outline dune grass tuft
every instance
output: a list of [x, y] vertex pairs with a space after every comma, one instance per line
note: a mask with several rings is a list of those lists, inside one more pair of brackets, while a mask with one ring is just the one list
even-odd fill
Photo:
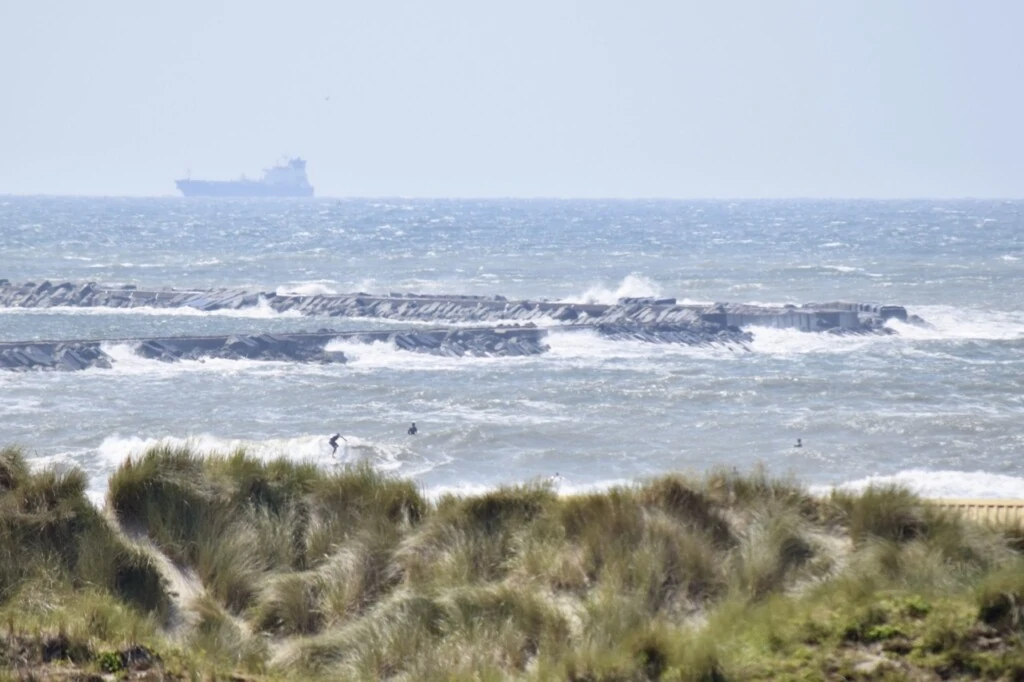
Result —
[[8, 449], [0, 453], [0, 475], [7, 481], [0, 495], [0, 602], [11, 595], [26, 580], [42, 571], [57, 572], [73, 585], [99, 587], [146, 612], [162, 618], [167, 615], [169, 600], [163, 579], [151, 558], [125, 543], [85, 496], [86, 478], [78, 469], [60, 471], [51, 467], [35, 473], [29, 471], [19, 450]]
[[476, 498], [465, 499], [448, 496], [439, 501], [436, 509], [417, 532], [404, 540], [395, 555], [395, 567], [410, 584], [442, 586], [461, 585], [499, 580], [506, 575], [520, 546], [519, 541], [534, 523], [556, 499], [548, 487], [527, 485], [499, 489]]
[[647, 506], [659, 508], [683, 522], [706, 532], [718, 546], [729, 547], [735, 541], [731, 527], [710, 495], [682, 477], [669, 475], [653, 480], [641, 488], [640, 501]]
[[364, 464], [335, 473], [324, 473], [311, 464], [280, 459], [266, 462], [237, 451], [226, 456], [200, 457], [186, 447], [157, 447], [126, 463], [110, 479], [109, 505], [124, 526], [143, 530], [171, 559], [195, 569], [205, 587], [228, 609], [237, 614], [257, 605], [266, 583], [278, 573], [313, 568], [325, 562], [351, 536], [376, 532], [391, 535], [393, 528], [410, 527], [420, 522], [427, 505], [411, 483], [388, 479]]
[[[76, 470], [31, 471], [19, 449], [0, 450], [0, 614], [20, 636], [33, 627], [51, 634], [67, 665], [107, 672], [137, 640], [191, 664], [180, 676], [201, 677], [212, 671], [271, 678], [437, 680], [753, 680], [879, 677], [1015, 679], [1024, 668], [1024, 584], [1019, 531], [977, 525], [893, 486], [815, 498], [794, 480], [773, 478], [761, 467], [747, 473], [719, 470], [702, 477], [670, 475], [597, 493], [560, 496], [547, 484], [505, 486], [484, 495], [426, 500], [412, 482], [389, 478], [365, 465], [332, 471], [285, 459], [264, 461], [240, 451], [205, 458], [186, 448], [158, 447], [126, 462], [109, 481], [108, 508], [129, 535], [141, 533], [178, 566], [169, 578], [185, 593], [173, 596], [160, 572], [173, 564], [122, 534], [85, 499], [85, 478]], [[185, 618], [166, 618], [171, 607]]]
[[14, 446], [5, 446], [0, 451], [0, 493], [13, 490], [30, 477], [29, 469], [22, 449]]
[[855, 543], [862, 543], [872, 538], [895, 542], [906, 542], [920, 538], [928, 533], [930, 522], [937, 520], [938, 512], [928, 508], [919, 497], [906, 489], [895, 486], [871, 486], [859, 494], [833, 492], [832, 501], [847, 514], [848, 533]]
[[1024, 636], [1024, 561], [1018, 560], [1010, 562], [983, 580], [977, 589], [978, 616], [981, 621], [1003, 632], [1014, 632]]
[[781, 509], [773, 513], [758, 513], [747, 526], [739, 546], [732, 556], [734, 593], [756, 601], [770, 594], [781, 591], [793, 584], [793, 573], [805, 567], [822, 549], [811, 542], [806, 525], [802, 518], [791, 510]]

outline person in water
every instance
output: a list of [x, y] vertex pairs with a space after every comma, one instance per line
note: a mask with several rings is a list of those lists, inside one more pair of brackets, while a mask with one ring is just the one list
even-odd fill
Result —
[[418, 431], [418, 430], [416, 425], [414, 421], [407, 431], [408, 435], [416, 435]]
[[793, 446], [797, 448], [803, 447], [802, 446], [802, 439], [798, 438], [796, 444]]
[[340, 439], [348, 441], [338, 433], [333, 434], [329, 440], [329, 444], [331, 445], [332, 449], [332, 456], [335, 454], [338, 447], [337, 441], [339, 437]]

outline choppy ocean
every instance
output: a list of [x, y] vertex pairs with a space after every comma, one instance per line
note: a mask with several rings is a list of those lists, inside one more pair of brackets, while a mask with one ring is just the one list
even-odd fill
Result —
[[[0, 373], [0, 444], [22, 444], [38, 464], [76, 463], [91, 475], [93, 497], [102, 498], [107, 477], [126, 456], [156, 442], [190, 442], [202, 451], [221, 451], [245, 445], [254, 454], [316, 460], [325, 466], [361, 460], [419, 482], [427, 493], [482, 490], [499, 484], [554, 476], [564, 491], [586, 490], [666, 472], [763, 465], [774, 474], [795, 476], [815, 488], [896, 480], [931, 496], [1024, 497], [1024, 201], [847, 201], [221, 200], [0, 197], [0, 276], [15, 281], [67, 280], [177, 287], [256, 286], [268, 291], [473, 294], [610, 302], [621, 296], [662, 295], [689, 301], [788, 303], [841, 300], [903, 304], [931, 326], [894, 325], [897, 335], [843, 337], [754, 328], [753, 352], [611, 341], [574, 333], [550, 336], [551, 353], [527, 358], [442, 358], [407, 353], [382, 344], [346, 346], [347, 366], [228, 360], [167, 364], [134, 356], [127, 347], [112, 347], [116, 367], [68, 373]], [[298, 317], [262, 309], [234, 311], [60, 309], [0, 311], [0, 339], [102, 338], [149, 334], [385, 327], [386, 321]], [[326, 436], [338, 430], [349, 441], [332, 460]], [[405, 435], [413, 420], [421, 433]]]

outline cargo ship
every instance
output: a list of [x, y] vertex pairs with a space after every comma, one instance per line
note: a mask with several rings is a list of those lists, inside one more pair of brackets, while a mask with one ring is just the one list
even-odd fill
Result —
[[306, 161], [300, 158], [293, 158], [284, 163], [265, 170], [260, 179], [250, 179], [243, 176], [236, 180], [223, 181], [183, 179], [176, 180], [177, 189], [186, 197], [312, 197], [314, 190], [306, 175]]

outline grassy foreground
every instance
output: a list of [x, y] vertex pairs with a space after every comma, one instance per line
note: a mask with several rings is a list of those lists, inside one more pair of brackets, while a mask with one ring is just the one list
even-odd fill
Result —
[[987, 679], [1024, 680], [1024, 532], [976, 526], [892, 487], [814, 498], [794, 481], [717, 470], [699, 478], [669, 476], [597, 494], [560, 497], [542, 483], [505, 488], [477, 497], [425, 500], [412, 482], [386, 478], [364, 466], [333, 472], [284, 460], [264, 462], [238, 452], [205, 459], [186, 449], [157, 448], [124, 463], [111, 478], [105, 512], [87, 502], [82, 472], [29, 471], [21, 451], [7, 447], [0, 459], [0, 679], [147, 679], [646, 680]]

